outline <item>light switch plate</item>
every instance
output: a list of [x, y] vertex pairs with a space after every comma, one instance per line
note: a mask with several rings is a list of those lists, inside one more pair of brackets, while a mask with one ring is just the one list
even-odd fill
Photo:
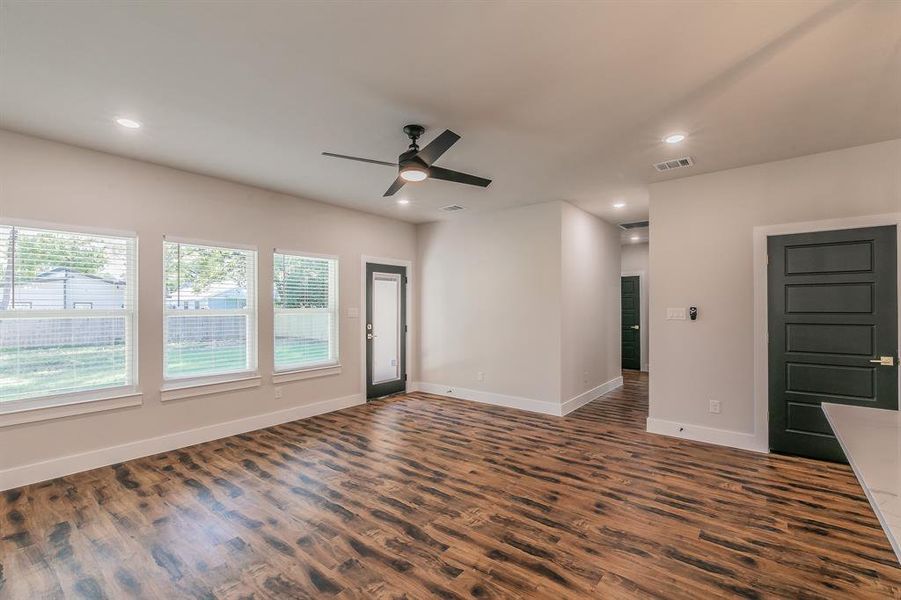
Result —
[[671, 307], [667, 308], [666, 319], [669, 320], [686, 320], [686, 309], [683, 307]]

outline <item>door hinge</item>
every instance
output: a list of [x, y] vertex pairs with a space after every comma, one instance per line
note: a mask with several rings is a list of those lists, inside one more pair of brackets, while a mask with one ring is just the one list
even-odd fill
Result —
[[407, 333], [408, 331], [408, 326], [406, 325], [404, 325], [404, 332]]
[[766, 258], [766, 265], [769, 265], [769, 256], [767, 253]]
[[408, 283], [408, 278], [409, 277], [405, 276], [404, 277], [403, 283], [406, 284]]
[[404, 381], [407, 381], [407, 377], [408, 377], [406, 373], [404, 375]]

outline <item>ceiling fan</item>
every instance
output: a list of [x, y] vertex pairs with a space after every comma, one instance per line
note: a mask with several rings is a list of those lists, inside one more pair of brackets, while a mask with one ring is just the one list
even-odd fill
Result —
[[396, 163], [325, 152], [321, 153], [326, 156], [394, 167], [398, 167], [398, 176], [385, 193], [386, 197], [394, 194], [408, 182], [418, 182], [429, 178], [485, 187], [490, 184], [491, 180], [435, 166], [434, 162], [459, 140], [460, 136], [447, 129], [423, 148], [419, 148], [417, 141], [425, 131], [424, 126], [411, 124], [402, 128], [411, 141], [408, 150], [400, 155]]

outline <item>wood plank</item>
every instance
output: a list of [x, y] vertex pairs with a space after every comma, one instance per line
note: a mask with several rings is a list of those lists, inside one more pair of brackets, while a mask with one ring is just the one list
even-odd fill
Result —
[[415, 393], [5, 492], [0, 503], [0, 598], [73, 597], [321, 598], [464, 597], [493, 598], [901, 597], [901, 570], [849, 467], [785, 456], [769, 456], [652, 435], [644, 431], [647, 408], [647, 375], [627, 372], [625, 386], [563, 418], [558, 418]]

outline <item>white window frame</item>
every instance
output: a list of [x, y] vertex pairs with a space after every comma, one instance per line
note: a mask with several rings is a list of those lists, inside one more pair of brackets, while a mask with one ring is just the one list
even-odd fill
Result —
[[[273, 253], [273, 278], [273, 331], [272, 340], [273, 362], [273, 378], [275, 383], [307, 378], [340, 374], [341, 370], [340, 349], [340, 257], [336, 255], [314, 253], [274, 248]], [[334, 290], [330, 289], [330, 309], [290, 309], [275, 307], [274, 283], [275, 279], [275, 256], [279, 254], [304, 258], [330, 260], [335, 262]], [[334, 347], [334, 359], [322, 362], [300, 366], [290, 366], [279, 368], [276, 363], [275, 352], [276, 337], [275, 332], [275, 321], [278, 314], [333, 314], [335, 325], [334, 339], [329, 340], [330, 346]]]
[[[247, 281], [247, 306], [243, 309], [220, 309], [193, 311], [167, 307], [165, 303], [166, 276], [164, 260], [162, 274], [163, 318], [162, 353], [163, 361], [163, 384], [161, 388], [161, 400], [166, 401], [230, 390], [259, 386], [261, 382], [258, 370], [258, 264], [259, 260], [257, 247], [233, 242], [221, 242], [186, 238], [164, 235], [160, 253], [165, 258], [165, 242], [186, 245], [206, 247], [217, 249], [247, 251], [252, 252]], [[247, 342], [246, 355], [249, 368], [207, 375], [189, 375], [176, 377], [166, 376], [168, 317], [230, 316], [244, 313], [247, 317], [246, 336]]]
[[[99, 387], [94, 389], [31, 397], [0, 403], [0, 427], [139, 405], [144, 401], [139, 388], [139, 347], [138, 330], [139, 306], [138, 300], [139, 250], [137, 232], [21, 219], [1, 219], [0, 226], [25, 229], [34, 229], [79, 235], [91, 235], [103, 237], [115, 237], [130, 240], [128, 263], [131, 268], [126, 274], [126, 289], [131, 298], [131, 308], [90, 311], [92, 317], [125, 316], [125, 328], [126, 346], [132, 349], [126, 353], [126, 385]], [[14, 319], [19, 315], [28, 318], [62, 318], [72, 313], [72, 318], [85, 318], [84, 309], [44, 309], [36, 310], [29, 307], [16, 307], [13, 282], [11, 302], [13, 309], [0, 313], [3, 318]]]

